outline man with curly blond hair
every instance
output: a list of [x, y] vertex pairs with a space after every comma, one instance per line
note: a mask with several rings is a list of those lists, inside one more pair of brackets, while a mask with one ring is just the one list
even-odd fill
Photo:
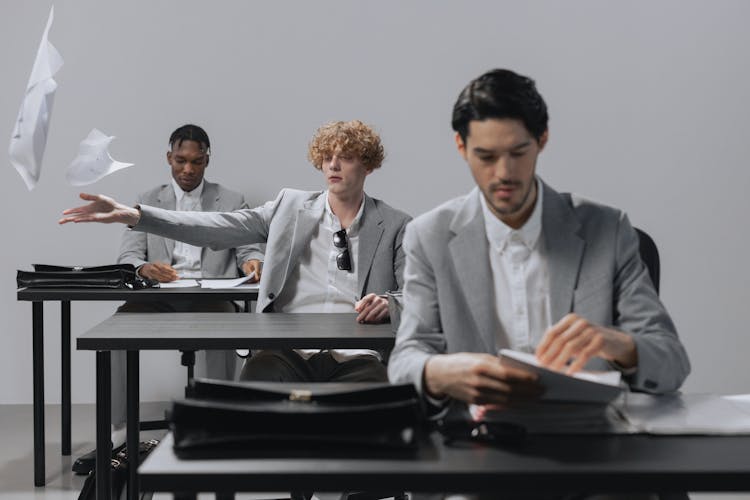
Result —
[[[132, 230], [146, 232], [214, 249], [235, 247], [252, 243], [267, 243], [257, 308], [258, 312], [358, 312], [356, 321], [368, 323], [387, 321], [388, 315], [387, 300], [382, 296], [386, 291], [400, 289], [403, 282], [404, 255], [401, 244], [405, 226], [411, 217], [364, 193], [364, 184], [368, 175], [381, 166], [385, 155], [379, 135], [371, 128], [358, 120], [332, 122], [320, 127], [310, 143], [308, 159], [324, 176], [327, 190], [311, 192], [284, 188], [275, 199], [260, 207], [223, 213], [177, 212], [142, 205], [136, 208], [124, 206], [105, 196], [81, 194], [91, 204], [65, 211], [66, 216], [60, 222], [120, 222], [132, 226]], [[257, 351], [245, 364], [241, 378], [255, 380], [296, 381], [386, 381], [387, 376], [379, 353], [369, 350], [344, 350]]]

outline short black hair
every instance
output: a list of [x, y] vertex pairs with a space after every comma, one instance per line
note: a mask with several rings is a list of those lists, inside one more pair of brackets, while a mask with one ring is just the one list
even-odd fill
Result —
[[170, 135], [169, 142], [170, 151], [176, 146], [179, 147], [183, 141], [188, 140], [196, 142], [202, 146], [207, 154], [210, 154], [210, 141], [208, 136], [204, 129], [199, 126], [192, 124], [187, 124], [178, 128]]
[[462, 90], [453, 108], [452, 121], [453, 130], [458, 132], [465, 144], [470, 121], [475, 120], [481, 121], [492, 118], [501, 119], [507, 118], [520, 120], [532, 136], [539, 141], [548, 127], [548, 116], [546, 104], [536, 88], [534, 80], [506, 69], [495, 69], [485, 73], [472, 81]]

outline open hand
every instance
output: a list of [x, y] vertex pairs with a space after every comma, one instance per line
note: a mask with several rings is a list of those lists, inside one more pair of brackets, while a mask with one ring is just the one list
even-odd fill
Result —
[[95, 195], [84, 193], [80, 193], [80, 198], [91, 202], [89, 204], [65, 210], [62, 214], [67, 216], [62, 218], [57, 223], [62, 224], [70, 222], [78, 223], [83, 222], [116, 223], [123, 223], [131, 226], [137, 224], [140, 218], [140, 213], [137, 209], [123, 205], [111, 198], [103, 195]]

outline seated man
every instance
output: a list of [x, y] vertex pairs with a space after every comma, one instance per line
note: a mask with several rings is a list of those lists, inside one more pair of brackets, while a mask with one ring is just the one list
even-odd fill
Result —
[[506, 406], [536, 398], [541, 392], [532, 373], [503, 365], [496, 354], [501, 347], [535, 353], [542, 365], [572, 373], [580, 369], [619, 369], [633, 390], [661, 393], [678, 389], [688, 374], [691, 366], [668, 313], [660, 301], [639, 254], [638, 236], [623, 212], [576, 196], [556, 192], [536, 175], [536, 162], [549, 137], [547, 108], [532, 80], [507, 70], [493, 70], [474, 80], [461, 92], [454, 107], [452, 122], [458, 151], [466, 161], [477, 185], [468, 195], [449, 201], [415, 219], [408, 227], [403, 241], [406, 258], [403, 293], [404, 305], [395, 345], [387, 368], [392, 382], [413, 382], [436, 411], [452, 400], [474, 404]]
[[[195, 246], [153, 235], [126, 230], [123, 235], [118, 262], [135, 265], [138, 275], [163, 283], [183, 278], [233, 278], [238, 276], [240, 268], [247, 274], [258, 272], [263, 254], [259, 246], [241, 246], [216, 251], [209, 248]], [[247, 207], [243, 195], [217, 184], [205, 180], [204, 175], [210, 160], [210, 141], [206, 132], [199, 126], [188, 124], [180, 127], [171, 134], [166, 158], [171, 170], [171, 181], [138, 195], [136, 202], [171, 210], [212, 212], [231, 211]], [[117, 312], [236, 312], [235, 303], [228, 301], [205, 301], [186, 300], [163, 302], [125, 302]], [[231, 380], [235, 378], [236, 358], [233, 351], [209, 351], [198, 358], [197, 368], [201, 376]]]
[[[310, 145], [309, 159], [325, 178], [327, 190], [312, 192], [283, 189], [275, 200], [255, 209], [244, 209], [229, 213], [190, 213], [169, 211], [145, 205], [135, 208], [125, 206], [105, 196], [81, 194], [91, 204], [64, 211], [68, 215], [59, 222], [118, 222], [130, 225], [134, 231], [151, 233], [214, 249], [228, 248], [253, 243], [267, 243], [263, 277], [256, 310], [263, 312], [358, 312], [357, 322], [379, 322], [388, 319], [387, 301], [381, 294], [401, 287], [404, 257], [400, 242], [409, 216], [364, 193], [365, 178], [381, 165], [385, 154], [379, 136], [369, 127], [359, 121], [329, 123], [318, 130]], [[243, 370], [243, 378], [294, 381], [382, 381], [387, 379], [385, 369], [376, 352], [361, 350], [314, 351], [281, 351], [257, 353]]]
[[[125, 230], [118, 262], [133, 264], [140, 276], [162, 282], [169, 282], [181, 278], [236, 278], [241, 267], [246, 274], [257, 270], [262, 254], [259, 246], [242, 246], [215, 251], [152, 235]], [[200, 126], [188, 124], [180, 127], [171, 134], [166, 158], [171, 170], [171, 181], [138, 195], [137, 202], [180, 211], [230, 211], [247, 207], [242, 194], [203, 179], [210, 157], [210, 139]], [[114, 351], [112, 357], [112, 418], [114, 447], [123, 443], [126, 418], [125, 394], [126, 390], [126, 357], [123, 351]], [[164, 302], [125, 302], [117, 312], [236, 312], [235, 304], [228, 301], [196, 301], [187, 300]], [[232, 380], [236, 377], [237, 357], [233, 351], [199, 351], [196, 362], [196, 370], [201, 376]], [[94, 454], [87, 454], [80, 458], [75, 468], [76, 472], [85, 473], [89, 467], [93, 467]]]

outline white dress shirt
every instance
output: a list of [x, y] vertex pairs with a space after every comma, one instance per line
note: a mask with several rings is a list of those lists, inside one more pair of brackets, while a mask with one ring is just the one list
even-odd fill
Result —
[[[177, 272], [180, 278], [201, 278], [201, 260], [202, 248], [187, 244], [179, 241], [175, 241], [173, 252], [172, 266]], [[173, 178], [171, 181], [174, 191], [176, 199], [176, 205], [175, 209], [178, 211], [202, 211], [201, 197], [204, 186], [203, 179], [196, 188], [189, 192], [183, 191]]]
[[[360, 299], [358, 291], [358, 265], [359, 227], [364, 208], [364, 199], [353, 221], [346, 230], [352, 271], [339, 270], [337, 264], [337, 256], [344, 250], [333, 245], [333, 234], [342, 229], [339, 219], [332, 211], [328, 199], [328, 192], [325, 192], [325, 209], [322, 214], [320, 222], [314, 230], [310, 243], [302, 253], [297, 266], [295, 266], [274, 304], [274, 310], [281, 312], [298, 313], [354, 313], [354, 304]], [[378, 355], [376, 351], [361, 349], [330, 350], [335, 361], [341, 362], [362, 355]], [[320, 351], [310, 349], [296, 351], [306, 359]]]
[[479, 192], [485, 222], [485, 226], [489, 247], [490, 261], [494, 286], [496, 310], [500, 326], [497, 336], [498, 346], [506, 345], [506, 339], [512, 349], [532, 353], [551, 324], [549, 281], [547, 259], [543, 253], [542, 212], [543, 187], [537, 178], [537, 197], [531, 216], [522, 227], [516, 230], [506, 225], [491, 212], [483, 195]]

